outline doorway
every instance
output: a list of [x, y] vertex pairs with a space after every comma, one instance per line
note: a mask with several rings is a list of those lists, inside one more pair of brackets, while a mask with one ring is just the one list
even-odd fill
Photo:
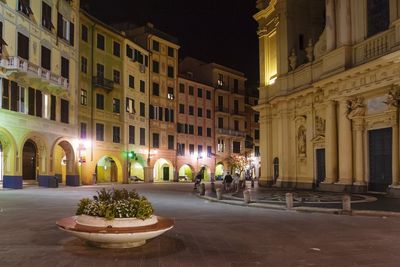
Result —
[[368, 191], [387, 192], [388, 186], [392, 184], [392, 128], [383, 128], [385, 129], [371, 130], [368, 132], [369, 142], [369, 167], [370, 175], [368, 187]]
[[316, 149], [316, 187], [319, 187], [319, 184], [325, 180], [325, 174], [326, 176], [325, 167], [325, 149]]
[[37, 178], [36, 165], [37, 167], [37, 151], [36, 144], [31, 140], [27, 140], [23, 148], [23, 180], [36, 180]]
[[4, 181], [3, 180], [4, 165], [3, 161], [4, 163], [3, 156], [3, 151], [1, 141], [0, 143], [0, 182]]
[[169, 167], [163, 167], [163, 180], [165, 181], [169, 181]]
[[273, 159], [273, 183], [277, 183], [276, 182], [279, 176], [279, 157], [278, 159], [277, 157]]

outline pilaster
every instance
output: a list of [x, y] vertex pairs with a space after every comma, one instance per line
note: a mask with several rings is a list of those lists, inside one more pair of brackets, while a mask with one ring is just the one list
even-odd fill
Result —
[[347, 100], [341, 100], [339, 103], [339, 116], [338, 120], [339, 124], [338, 130], [339, 154], [338, 163], [339, 161], [339, 184], [343, 184], [345, 185], [352, 184], [353, 168], [352, 147], [353, 149], [352, 141], [352, 137], [351, 120], [347, 117], [348, 111], [348, 104]]
[[325, 183], [333, 183], [337, 182], [338, 174], [338, 158], [337, 135], [337, 120], [336, 101], [329, 101], [326, 108], [326, 129], [325, 138], [326, 146], [325, 144], [326, 154], [326, 174]]

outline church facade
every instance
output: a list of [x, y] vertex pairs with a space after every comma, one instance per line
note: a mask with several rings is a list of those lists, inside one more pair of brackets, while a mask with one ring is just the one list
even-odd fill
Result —
[[256, 108], [260, 113], [260, 142], [261, 166], [260, 185], [269, 186], [307, 188], [316, 188], [321, 190], [359, 192], [374, 191], [394, 193], [399, 192], [399, 126], [400, 86], [400, 0], [328, 0], [324, 1], [312, 0], [274, 0], [266, 1], [258, 0], [257, 5], [258, 11], [253, 17], [259, 24], [258, 30], [260, 54], [260, 101]]

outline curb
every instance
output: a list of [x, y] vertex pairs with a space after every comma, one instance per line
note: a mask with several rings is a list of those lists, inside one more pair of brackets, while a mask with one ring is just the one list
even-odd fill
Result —
[[315, 213], [320, 213], [342, 215], [359, 216], [382, 217], [400, 217], [400, 212], [383, 211], [375, 210], [351, 210], [350, 212], [344, 211], [341, 209], [309, 207], [293, 207], [292, 209], [288, 209], [283, 205], [279, 205], [259, 203], [255, 202], [247, 204], [243, 202], [232, 200], [228, 200], [224, 199], [220, 200], [209, 196], [203, 196], [196, 194], [197, 197], [203, 199], [213, 202], [221, 203], [226, 204], [237, 206], [249, 207], [269, 209], [275, 210], [288, 211], [306, 212]]

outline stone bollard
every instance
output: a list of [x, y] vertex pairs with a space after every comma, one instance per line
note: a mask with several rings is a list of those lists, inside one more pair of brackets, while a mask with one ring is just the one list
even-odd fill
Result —
[[286, 208], [288, 209], [292, 209], [293, 207], [293, 194], [291, 193], [286, 193]]
[[205, 184], [203, 183], [201, 183], [200, 188], [200, 195], [203, 195], [201, 196], [205, 195]]
[[243, 193], [244, 198], [244, 202], [247, 204], [250, 203], [250, 191], [248, 190], [244, 190]]
[[342, 208], [343, 212], [351, 212], [351, 196], [349, 194], [345, 194], [344, 196], [343, 194], [342, 203]]
[[222, 199], [222, 195], [221, 188], [217, 188], [216, 191], [217, 199], [220, 200]]
[[215, 183], [213, 182], [211, 182], [211, 190], [214, 194], [216, 192]]

